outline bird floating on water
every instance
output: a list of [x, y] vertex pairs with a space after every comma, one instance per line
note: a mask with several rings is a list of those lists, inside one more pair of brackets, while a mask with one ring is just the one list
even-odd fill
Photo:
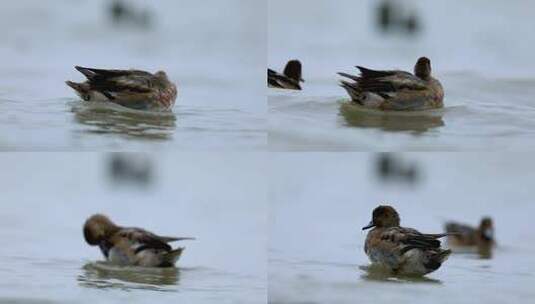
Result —
[[115, 103], [129, 108], [143, 110], [168, 111], [174, 106], [177, 95], [177, 90], [176, 85], [169, 80], [165, 72], [159, 71], [153, 74], [145, 71], [137, 70], [99, 69], [76, 66], [74, 67], [88, 79], [84, 82], [78, 83], [70, 81], [66, 81], [67, 85], [74, 89], [77, 94], [85, 101], [99, 101]]
[[414, 229], [410, 228], [400, 227], [400, 217], [396, 210], [390, 206], [382, 205], [377, 207], [373, 210], [372, 219], [368, 225], [362, 228], [364, 230], [374, 227], [367, 235], [364, 249], [372, 263], [377, 264], [396, 275], [424, 275], [438, 269], [451, 253], [449, 249], [445, 250], [441, 248], [441, 243], [438, 239], [448, 235], [449, 234], [424, 234]]
[[424, 110], [442, 108], [444, 94], [443, 89], [439, 81], [431, 76], [431, 64], [429, 59], [425, 57], [419, 58], [414, 67], [414, 74], [405, 71], [397, 70], [373, 70], [360, 66], [356, 66], [360, 71], [360, 75], [358, 76], [340, 72], [338, 74], [351, 80], [352, 81], [341, 80], [340, 84], [347, 92], [353, 102], [368, 108], [372, 108], [381, 110], [404, 111]]
[[460, 251], [464, 248], [475, 248], [480, 255], [485, 258], [490, 258], [491, 256], [493, 247], [496, 246], [494, 227], [492, 219], [489, 217], [483, 217], [480, 222], [479, 227], [473, 227], [469, 225], [456, 222], [448, 222], [444, 225], [447, 232], [453, 234], [448, 236], [448, 245], [452, 247], [452, 249]]
[[194, 240], [194, 238], [186, 237], [172, 237], [160, 236], [140, 228], [130, 227], [122, 227], [117, 225], [104, 215], [100, 214], [95, 214], [86, 220], [83, 229], [84, 237], [87, 243], [92, 246], [99, 246], [102, 253], [108, 262], [112, 264], [123, 266], [164, 267], [170, 267], [174, 266], [184, 250], [184, 246], [173, 249], [168, 243], [176, 241], [189, 240]]
[[268, 75], [267, 73], [268, 81], [268, 87], [283, 89], [296, 90], [301, 90], [300, 82], [305, 82], [302, 78], [302, 66], [299, 60], [290, 60], [286, 65], [282, 75], [274, 70], [268, 68]]

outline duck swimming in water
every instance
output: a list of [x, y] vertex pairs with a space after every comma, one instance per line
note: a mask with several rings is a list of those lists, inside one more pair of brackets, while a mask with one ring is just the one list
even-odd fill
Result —
[[469, 225], [455, 222], [448, 222], [444, 225], [447, 232], [452, 234], [448, 236], [448, 245], [452, 247], [452, 249], [472, 248], [476, 248], [478, 253], [483, 257], [491, 257], [492, 250], [496, 243], [494, 236], [494, 228], [492, 219], [489, 217], [483, 217], [480, 222], [479, 227], [473, 227]]
[[424, 234], [414, 229], [410, 228], [400, 227], [400, 217], [396, 210], [390, 206], [382, 205], [377, 207], [373, 210], [372, 221], [366, 226], [362, 228], [363, 230], [373, 228], [367, 235], [364, 249], [372, 263], [381, 265], [384, 268], [396, 275], [424, 275], [438, 269], [451, 253], [449, 249], [445, 250], [441, 248], [441, 244], [438, 239], [448, 234]]
[[116, 103], [129, 108], [143, 110], [169, 111], [174, 105], [177, 95], [177, 90], [176, 85], [170, 82], [165, 72], [159, 71], [153, 74], [145, 71], [137, 70], [115, 70], [88, 68], [78, 66], [74, 67], [88, 79], [84, 82], [78, 83], [66, 80], [66, 84], [74, 90], [84, 101], [99, 101]]
[[268, 81], [268, 87], [283, 89], [296, 90], [301, 90], [300, 82], [305, 82], [302, 78], [302, 67], [300, 61], [296, 60], [290, 60], [287, 64], [284, 70], [283, 75], [271, 69], [268, 69], [268, 75], [267, 73]]
[[387, 111], [409, 111], [435, 109], [443, 107], [443, 100], [444, 94], [443, 89], [439, 81], [431, 76], [431, 64], [429, 59], [425, 57], [419, 58], [414, 67], [414, 74], [405, 71], [395, 70], [373, 70], [360, 66], [356, 67], [361, 71], [359, 76], [343, 73], [337, 73], [351, 81], [341, 80], [340, 86], [344, 88], [350, 96], [352, 101], [364, 107]]
[[95, 214], [86, 220], [83, 229], [84, 237], [87, 243], [92, 246], [98, 246], [107, 261], [113, 264], [123, 266], [165, 267], [172, 267], [177, 262], [185, 247], [180, 247], [173, 249], [168, 243], [176, 241], [187, 240], [192, 240], [195, 238], [185, 237], [170, 237], [160, 236], [140, 228], [130, 227], [122, 227], [117, 225], [104, 215], [100, 214]]

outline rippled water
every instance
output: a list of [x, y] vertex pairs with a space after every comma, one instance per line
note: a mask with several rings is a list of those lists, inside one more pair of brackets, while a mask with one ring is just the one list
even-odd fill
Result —
[[[532, 139], [535, 135], [535, 107], [531, 106], [531, 96], [535, 96], [535, 81], [510, 81], [500, 84], [491, 83], [483, 84], [484, 80], [468, 76], [454, 76], [449, 85], [450, 77], [442, 77], [444, 85], [450, 89], [444, 109], [411, 113], [389, 113], [367, 110], [355, 105], [348, 105], [349, 100], [343, 96], [309, 96], [299, 93], [273, 92], [269, 97], [270, 114], [269, 119], [269, 145], [271, 150], [380, 150], [394, 151], [407, 150], [463, 150], [520, 150], [533, 148]], [[475, 89], [476, 83], [482, 86]], [[340, 95], [345, 93], [340, 89]]]
[[[417, 174], [415, 179], [397, 178], [383, 179], [377, 172], [376, 155], [356, 153], [310, 153], [306, 154], [278, 153], [272, 162], [270, 189], [271, 207], [269, 223], [270, 234], [268, 275], [270, 303], [390, 303], [475, 303], [529, 302], [535, 295], [531, 287], [535, 281], [533, 257], [535, 250], [535, 235], [531, 226], [531, 216], [535, 210], [533, 202], [534, 191], [530, 182], [534, 177], [535, 167], [529, 160], [530, 154], [407, 154], [399, 157], [403, 166], [415, 166]], [[366, 232], [360, 229], [370, 221], [372, 209], [384, 201], [395, 206], [401, 217], [401, 224], [428, 233], [442, 232], [444, 221], [455, 220], [474, 225], [484, 216], [491, 216], [495, 222], [497, 246], [489, 260], [473, 253], [454, 254], [436, 271], [423, 278], [411, 278], [395, 277], [369, 269], [370, 263], [363, 249]]]
[[[110, 165], [110, 155], [103, 154], [41, 153], [8, 153], [0, 156], [0, 163], [6, 173], [0, 175], [2, 187], [2, 208], [0, 212], [0, 235], [5, 244], [0, 252], [0, 302], [31, 303], [142, 303], [153, 302], [158, 303], [184, 301], [191, 303], [266, 303], [266, 214], [267, 210], [265, 178], [256, 172], [264, 172], [261, 156], [237, 154], [214, 155], [182, 152], [180, 159], [174, 155], [138, 156], [150, 165], [148, 179], [114, 177]], [[118, 224], [142, 227], [159, 234], [196, 237], [196, 241], [186, 241], [172, 245], [186, 248], [175, 268], [118, 267], [105, 264], [99, 249], [86, 244], [82, 232], [82, 226], [86, 218], [97, 211], [107, 214]]]
[[[461, 5], [447, 1], [396, 1], [406, 6], [405, 11], [416, 11], [422, 26], [422, 31], [411, 36], [396, 32], [389, 34], [382, 33], [375, 28], [374, 11], [378, 1], [339, 1], [335, 6], [329, 1], [317, 1], [313, 4], [303, 1], [282, 2], [275, 0], [269, 4], [268, 53], [268, 66], [281, 71], [287, 59], [298, 58], [303, 62], [303, 91], [290, 93], [272, 89], [268, 94], [269, 114], [269, 146], [271, 150], [357, 150], [362, 151], [439, 150], [519, 150], [533, 147], [535, 112], [535, 62], [530, 54], [534, 43], [523, 38], [530, 31], [531, 23], [525, 12], [534, 4], [528, 1], [518, 1], [505, 6], [502, 1], [470, 1]], [[360, 111], [341, 111], [340, 103], [348, 101], [347, 93], [339, 87], [336, 72], [356, 73], [355, 64], [377, 69], [401, 69], [411, 71], [417, 58], [425, 55], [431, 59], [434, 75], [441, 81], [445, 91], [444, 108], [442, 112], [408, 116], [398, 115], [375, 115]]]
[[[135, 7], [149, 9], [153, 17], [152, 27], [116, 26], [108, 19], [107, 7], [111, 1], [80, 1], [54, 0], [54, 5], [40, 1], [23, 0], [3, 5], [0, 21], [3, 40], [0, 50], [0, 110], [3, 114], [0, 120], [0, 150], [114, 150], [225, 149], [256, 150], [266, 145], [266, 107], [263, 72], [265, 68], [265, 24], [254, 21], [265, 14], [265, 5], [241, 0], [228, 0], [215, 2], [208, 6], [187, 1], [127, 1]], [[133, 115], [130, 111], [116, 107], [94, 107], [82, 103], [70, 88], [65, 85], [64, 80], [82, 81], [83, 76], [74, 69], [75, 65], [109, 68], [134, 68], [152, 71], [163, 69], [178, 86], [179, 94], [172, 115]]]

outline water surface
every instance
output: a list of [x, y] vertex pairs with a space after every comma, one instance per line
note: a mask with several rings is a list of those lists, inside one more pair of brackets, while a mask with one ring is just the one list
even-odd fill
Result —
[[[209, 5], [185, 1], [126, 1], [138, 10], [147, 9], [152, 17], [152, 25], [147, 27], [113, 23], [109, 18], [108, 1], [81, 1], [53, 0], [53, 4], [40, 1], [23, 0], [3, 5], [0, 24], [3, 39], [0, 45], [0, 110], [3, 114], [0, 120], [0, 149], [5, 150], [190, 150], [225, 149], [256, 150], [265, 146], [266, 108], [263, 72], [265, 64], [265, 23], [256, 22], [265, 13], [265, 5], [241, 0], [224, 0]], [[75, 65], [104, 68], [141, 69], [150, 71], [165, 70], [171, 80], [177, 84], [179, 93], [171, 118], [157, 119], [152, 116], [133, 116], [117, 107], [95, 110], [82, 103], [70, 88], [65, 85], [64, 80], [81, 81], [85, 78], [74, 69]]]
[[[299, 150], [323, 151], [327, 150], [388, 151], [413, 150], [427, 151], [462, 150], [521, 150], [533, 148], [535, 112], [535, 62], [530, 54], [534, 46], [531, 40], [524, 39], [533, 26], [526, 12], [534, 5], [528, 1], [516, 1], [506, 5], [501, 1], [487, 1], [477, 0], [465, 2], [461, 5], [447, 1], [392, 1], [401, 5], [401, 14], [416, 13], [422, 30], [411, 36], [399, 31], [384, 33], [375, 27], [375, 9], [380, 1], [338, 1], [335, 6], [329, 1], [294, 1], [288, 3], [275, 0], [269, 2], [268, 55], [268, 66], [281, 71], [287, 60], [297, 58], [303, 62], [303, 91], [292, 92], [270, 89], [268, 94], [269, 114], [269, 148], [276, 151]], [[358, 73], [355, 64], [375, 69], [401, 69], [411, 71], [419, 56], [426, 56], [431, 59], [434, 76], [441, 81], [445, 91], [444, 108], [441, 115], [423, 115], [413, 118], [358, 114], [350, 115], [340, 110], [340, 103], [350, 100], [344, 89], [338, 86], [339, 77], [336, 72]]]
[[[144, 161], [121, 173], [112, 174], [110, 156], [105, 154], [39, 153], [8, 153], [0, 157], [1, 166], [9, 173], [0, 174], [3, 207], [0, 211], [0, 235], [6, 244], [0, 252], [0, 303], [9, 300], [18, 303], [116, 303], [120, 302], [139, 303], [155, 302], [222, 303], [266, 303], [266, 214], [267, 210], [265, 178], [256, 172], [263, 172], [262, 157], [253, 155], [182, 153], [179, 159], [174, 155], [140, 156]], [[82, 225], [87, 217], [96, 212], [107, 214], [120, 225], [141, 227], [162, 235], [197, 237], [196, 241], [184, 241], [172, 245], [186, 247], [176, 267], [167, 269], [111, 266], [102, 263], [103, 257], [98, 248], [87, 245], [83, 238]]]
[[[529, 302], [535, 295], [531, 287], [535, 282], [533, 256], [535, 252], [535, 235], [531, 226], [531, 214], [535, 213], [534, 194], [530, 182], [535, 177], [529, 154], [465, 154], [461, 155], [441, 154], [407, 154], [400, 157], [402, 165], [416, 168], [412, 178], [394, 177], [383, 178], [377, 173], [376, 156], [372, 154], [350, 153], [279, 153], [272, 161], [270, 188], [271, 205], [269, 222], [270, 232], [268, 278], [270, 303], [387, 303], [484, 303]], [[494, 218], [498, 247], [493, 251], [490, 259], [471, 253], [452, 254], [440, 269], [422, 278], [396, 277], [369, 269], [370, 262], [364, 252], [364, 242], [367, 232], [360, 229], [369, 223], [373, 208], [382, 203], [393, 204], [400, 214], [401, 225], [415, 228], [423, 232], [442, 233], [444, 221], [453, 220], [476, 225], [484, 215]]]

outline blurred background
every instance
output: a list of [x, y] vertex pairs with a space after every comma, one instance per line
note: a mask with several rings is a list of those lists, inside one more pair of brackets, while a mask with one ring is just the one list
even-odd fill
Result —
[[[0, 255], [0, 302], [5, 303], [154, 303], [185, 301], [191, 303], [265, 303], [266, 296], [267, 184], [263, 156], [252, 154], [192, 154], [184, 152], [180, 156], [163, 154], [158, 155], [136, 154], [8, 153], [0, 156], [2, 195], [2, 208], [0, 212], [0, 236], [4, 241]], [[83, 238], [82, 225], [89, 216], [97, 212], [106, 214], [118, 225], [140, 227], [161, 235], [197, 237], [195, 241], [179, 242], [172, 245], [186, 248], [175, 269], [139, 271], [95, 268], [94, 263], [104, 259], [98, 247], [90, 247]]]
[[[363, 303], [490, 303], [530, 301], [535, 295], [531, 287], [535, 281], [533, 257], [535, 253], [535, 235], [532, 225], [532, 218], [535, 211], [533, 181], [535, 177], [535, 167], [528, 153], [453, 153], [370, 154], [366, 153], [276, 153], [270, 164], [270, 198], [268, 266], [269, 298], [272, 303], [355, 303], [355, 299]], [[419, 280], [377, 276], [365, 269], [370, 263], [364, 251], [364, 243], [367, 232], [360, 230], [370, 222], [373, 209], [382, 203], [394, 206], [400, 214], [402, 226], [414, 228], [425, 233], [441, 233], [447, 221], [456, 221], [477, 227], [483, 216], [489, 216], [494, 220], [496, 246], [490, 256], [483, 256], [474, 251], [455, 253], [436, 271]], [[443, 246], [450, 247], [446, 241]]]
[[[22, 0], [0, 4], [0, 110], [4, 114], [0, 120], [0, 150], [93, 150], [98, 149], [137, 150], [192, 149], [225, 148], [256, 149], [265, 144], [265, 104], [264, 73], [266, 57], [266, 3], [261, 1], [231, 0], [202, 2], [187, 0], [56, 0], [50, 1]], [[150, 71], [165, 70], [171, 80], [178, 85], [179, 94], [172, 115], [152, 115], [127, 111], [108, 106], [90, 107], [82, 103], [71, 89], [65, 85], [64, 80], [82, 81], [84, 77], [74, 69], [75, 65], [104, 68], [128, 69], [133, 68]]]
[[[532, 147], [535, 125], [535, 61], [531, 53], [535, 45], [530, 37], [534, 22], [531, 16], [535, 3], [525, 0], [505, 2], [497, 0], [472, 0], [464, 2], [411, 0], [402, 1], [390, 0], [336, 1], [270, 0], [268, 4], [268, 67], [281, 71], [289, 59], [300, 59], [303, 65], [303, 91], [291, 93], [271, 90], [269, 98], [270, 116], [269, 131], [269, 146], [275, 150], [365, 150], [388, 151], [411, 150], [455, 150], [522, 149], [527, 146]], [[340, 112], [340, 102], [349, 99], [345, 91], [336, 84], [340, 78], [336, 72], [357, 73], [356, 65], [377, 69], [399, 69], [411, 71], [419, 56], [428, 56], [431, 60], [434, 76], [441, 81], [445, 91], [444, 110], [427, 115], [395, 116]]]

